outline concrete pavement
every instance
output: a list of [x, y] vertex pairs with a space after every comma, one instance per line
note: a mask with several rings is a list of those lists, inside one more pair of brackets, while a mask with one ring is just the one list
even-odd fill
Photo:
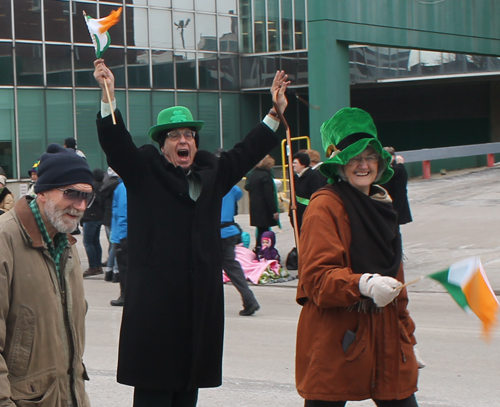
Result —
[[[500, 243], [497, 231], [500, 219], [500, 168], [495, 167], [434, 177], [430, 180], [412, 180], [409, 184], [409, 193], [414, 222], [402, 227], [407, 281], [445, 268], [454, 261], [473, 255], [480, 255], [494, 290], [500, 293]], [[239, 295], [232, 285], [225, 285], [226, 303], [226, 321], [223, 384], [220, 388], [200, 390], [199, 407], [230, 406], [260, 407], [303, 406], [303, 401], [295, 391], [294, 376], [295, 330], [300, 308], [294, 301], [296, 281], [285, 283], [251, 287], [263, 308], [253, 317], [239, 317], [238, 310], [242, 307]], [[444, 407], [500, 406], [500, 328], [496, 329], [490, 343], [483, 342], [480, 335], [480, 324], [477, 319], [462, 312], [447, 293], [434, 281], [425, 279], [410, 287], [410, 311], [417, 325], [418, 348], [428, 367], [420, 371], [418, 400], [421, 407], [439, 406]], [[109, 301], [118, 295], [118, 284], [104, 282], [101, 276], [85, 279], [86, 296], [89, 302], [89, 311], [87, 317], [87, 343], [85, 360], [91, 379], [87, 387], [93, 407], [131, 406], [132, 390], [115, 382], [117, 349], [121, 309], [109, 306]], [[283, 231], [277, 234], [277, 246], [284, 260], [293, 243], [293, 235], [286, 214], [281, 214]], [[238, 223], [253, 236], [254, 232], [249, 226], [248, 215], [238, 215]], [[83, 266], [88, 267], [80, 236], [79, 243]], [[353, 406], [374, 406], [371, 401], [347, 403]]]

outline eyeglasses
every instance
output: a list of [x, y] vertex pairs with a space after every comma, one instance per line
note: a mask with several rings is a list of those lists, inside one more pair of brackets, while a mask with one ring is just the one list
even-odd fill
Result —
[[63, 198], [64, 196], [67, 200], [82, 202], [80, 201], [85, 200], [87, 204], [87, 208], [89, 208], [93, 203], [95, 199], [95, 193], [91, 192], [85, 192], [73, 189], [66, 189], [56, 188], [59, 190], [63, 192]]
[[350, 159], [347, 163], [349, 165], [358, 165], [364, 160], [369, 164], [373, 164], [378, 162], [380, 158], [380, 154], [369, 154], [364, 157], [360, 156], [356, 156]]
[[174, 130], [167, 133], [168, 138], [174, 140], [179, 140], [183, 134], [186, 140], [191, 140], [195, 137], [196, 133], [195, 131], [187, 130], [180, 132], [182, 131], [176, 130]]

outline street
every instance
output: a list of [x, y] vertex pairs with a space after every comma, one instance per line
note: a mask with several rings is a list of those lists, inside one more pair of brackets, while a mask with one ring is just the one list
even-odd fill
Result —
[[[477, 254], [482, 261], [494, 290], [500, 294], [500, 244], [497, 230], [500, 223], [500, 186], [500, 168], [494, 167], [433, 176], [430, 180], [412, 180], [409, 184], [410, 203], [414, 221], [402, 227], [407, 281], [446, 268], [455, 261]], [[239, 294], [230, 284], [225, 284], [226, 304], [226, 319], [223, 384], [220, 388], [200, 390], [198, 406], [203, 407], [228, 406], [256, 407], [303, 406], [303, 401], [296, 392], [294, 382], [295, 333], [300, 307], [295, 302], [295, 288], [297, 284], [296, 280], [285, 283], [252, 287], [262, 309], [250, 318], [237, 315], [241, 305]], [[498, 325], [489, 344], [482, 339], [480, 322], [476, 317], [464, 313], [438, 283], [428, 278], [409, 287], [411, 314], [417, 325], [416, 335], [420, 354], [428, 365], [420, 371], [417, 399], [421, 407], [439, 406], [446, 407], [500, 406], [500, 330]], [[132, 388], [117, 384], [115, 379], [121, 309], [109, 306], [109, 300], [117, 298], [119, 290], [118, 284], [104, 282], [101, 275], [85, 280], [86, 297], [89, 303], [87, 318], [87, 342], [84, 360], [91, 379], [87, 388], [93, 407], [113, 407], [132, 406]], [[293, 236], [287, 214], [281, 213], [283, 232], [277, 234], [277, 247], [284, 261], [288, 252], [293, 246]], [[237, 222], [253, 236], [253, 228], [249, 227], [248, 215], [238, 215]], [[78, 244], [84, 270], [87, 265], [80, 234]], [[348, 402], [348, 406], [374, 406], [369, 400], [360, 402]]]

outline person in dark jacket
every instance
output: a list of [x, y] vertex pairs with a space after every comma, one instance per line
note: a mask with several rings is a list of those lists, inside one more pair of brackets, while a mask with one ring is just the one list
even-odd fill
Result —
[[250, 225], [257, 228], [256, 235], [256, 243], [254, 251], [257, 254], [260, 250], [261, 237], [264, 232], [268, 231], [270, 227], [278, 225], [279, 213], [277, 201], [275, 194], [275, 186], [271, 171], [275, 162], [273, 158], [268, 155], [261, 160], [247, 176], [247, 180], [244, 188], [249, 192], [250, 216]]
[[95, 200], [92, 206], [88, 207], [85, 211], [81, 221], [83, 229], [83, 242], [88, 259], [89, 267], [84, 273], [84, 278], [91, 275], [102, 274], [102, 269], [101, 265], [102, 257], [102, 248], [100, 242], [100, 234], [103, 216], [103, 205], [100, 192], [104, 175], [104, 171], [98, 168], [93, 170], [93, 189], [96, 196]]
[[386, 183], [380, 186], [387, 190], [392, 199], [394, 208], [398, 214], [398, 224], [401, 225], [412, 222], [412, 217], [408, 197], [407, 187], [408, 179], [408, 174], [404, 165], [404, 160], [402, 156], [396, 156], [394, 147], [385, 147], [384, 149], [390, 153], [392, 157], [391, 160], [391, 167], [394, 171], [393, 177]]
[[[239, 180], [280, 141], [275, 133], [279, 120], [269, 115], [232, 149], [216, 157], [213, 153], [198, 149], [203, 122], [194, 120], [188, 107], [176, 106], [162, 110], [158, 116], [157, 124], [149, 130], [149, 137], [160, 145], [161, 155], [151, 143], [137, 148], [124, 124], [120, 111], [115, 108], [113, 75], [102, 59], [95, 61], [94, 76], [103, 90], [103, 97], [97, 123], [99, 141], [107, 156], [108, 164], [117, 171], [127, 188], [129, 257], [127, 281], [120, 338], [117, 377], [118, 382], [135, 387], [134, 407], [173, 406], [196, 406], [199, 388], [221, 386], [224, 313], [220, 220], [222, 199]], [[278, 71], [272, 85], [273, 98], [281, 109], [285, 109], [287, 104], [284, 93], [289, 83], [284, 71]], [[110, 103], [116, 118], [116, 126], [112, 121]], [[109, 90], [110, 101], [104, 88], [104, 80]]]

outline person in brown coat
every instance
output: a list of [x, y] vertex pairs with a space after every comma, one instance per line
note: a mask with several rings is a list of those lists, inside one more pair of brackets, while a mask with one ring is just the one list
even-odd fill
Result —
[[401, 258], [401, 242], [397, 222], [397, 215], [392, 208], [389, 195], [375, 182], [385, 182], [391, 177], [390, 154], [385, 151], [378, 140], [376, 129], [369, 114], [359, 109], [347, 108], [341, 110], [321, 127], [323, 144], [330, 157], [319, 169], [333, 183], [315, 193], [312, 197], [304, 217], [300, 238], [299, 279], [297, 302], [303, 306], [298, 325], [296, 357], [296, 386], [307, 407], [342, 407], [350, 400], [373, 399], [377, 406], [417, 407], [414, 394], [417, 390], [418, 368], [413, 348], [416, 342], [414, 335], [415, 326], [407, 310], [408, 298], [406, 288], [402, 287], [404, 274]]

